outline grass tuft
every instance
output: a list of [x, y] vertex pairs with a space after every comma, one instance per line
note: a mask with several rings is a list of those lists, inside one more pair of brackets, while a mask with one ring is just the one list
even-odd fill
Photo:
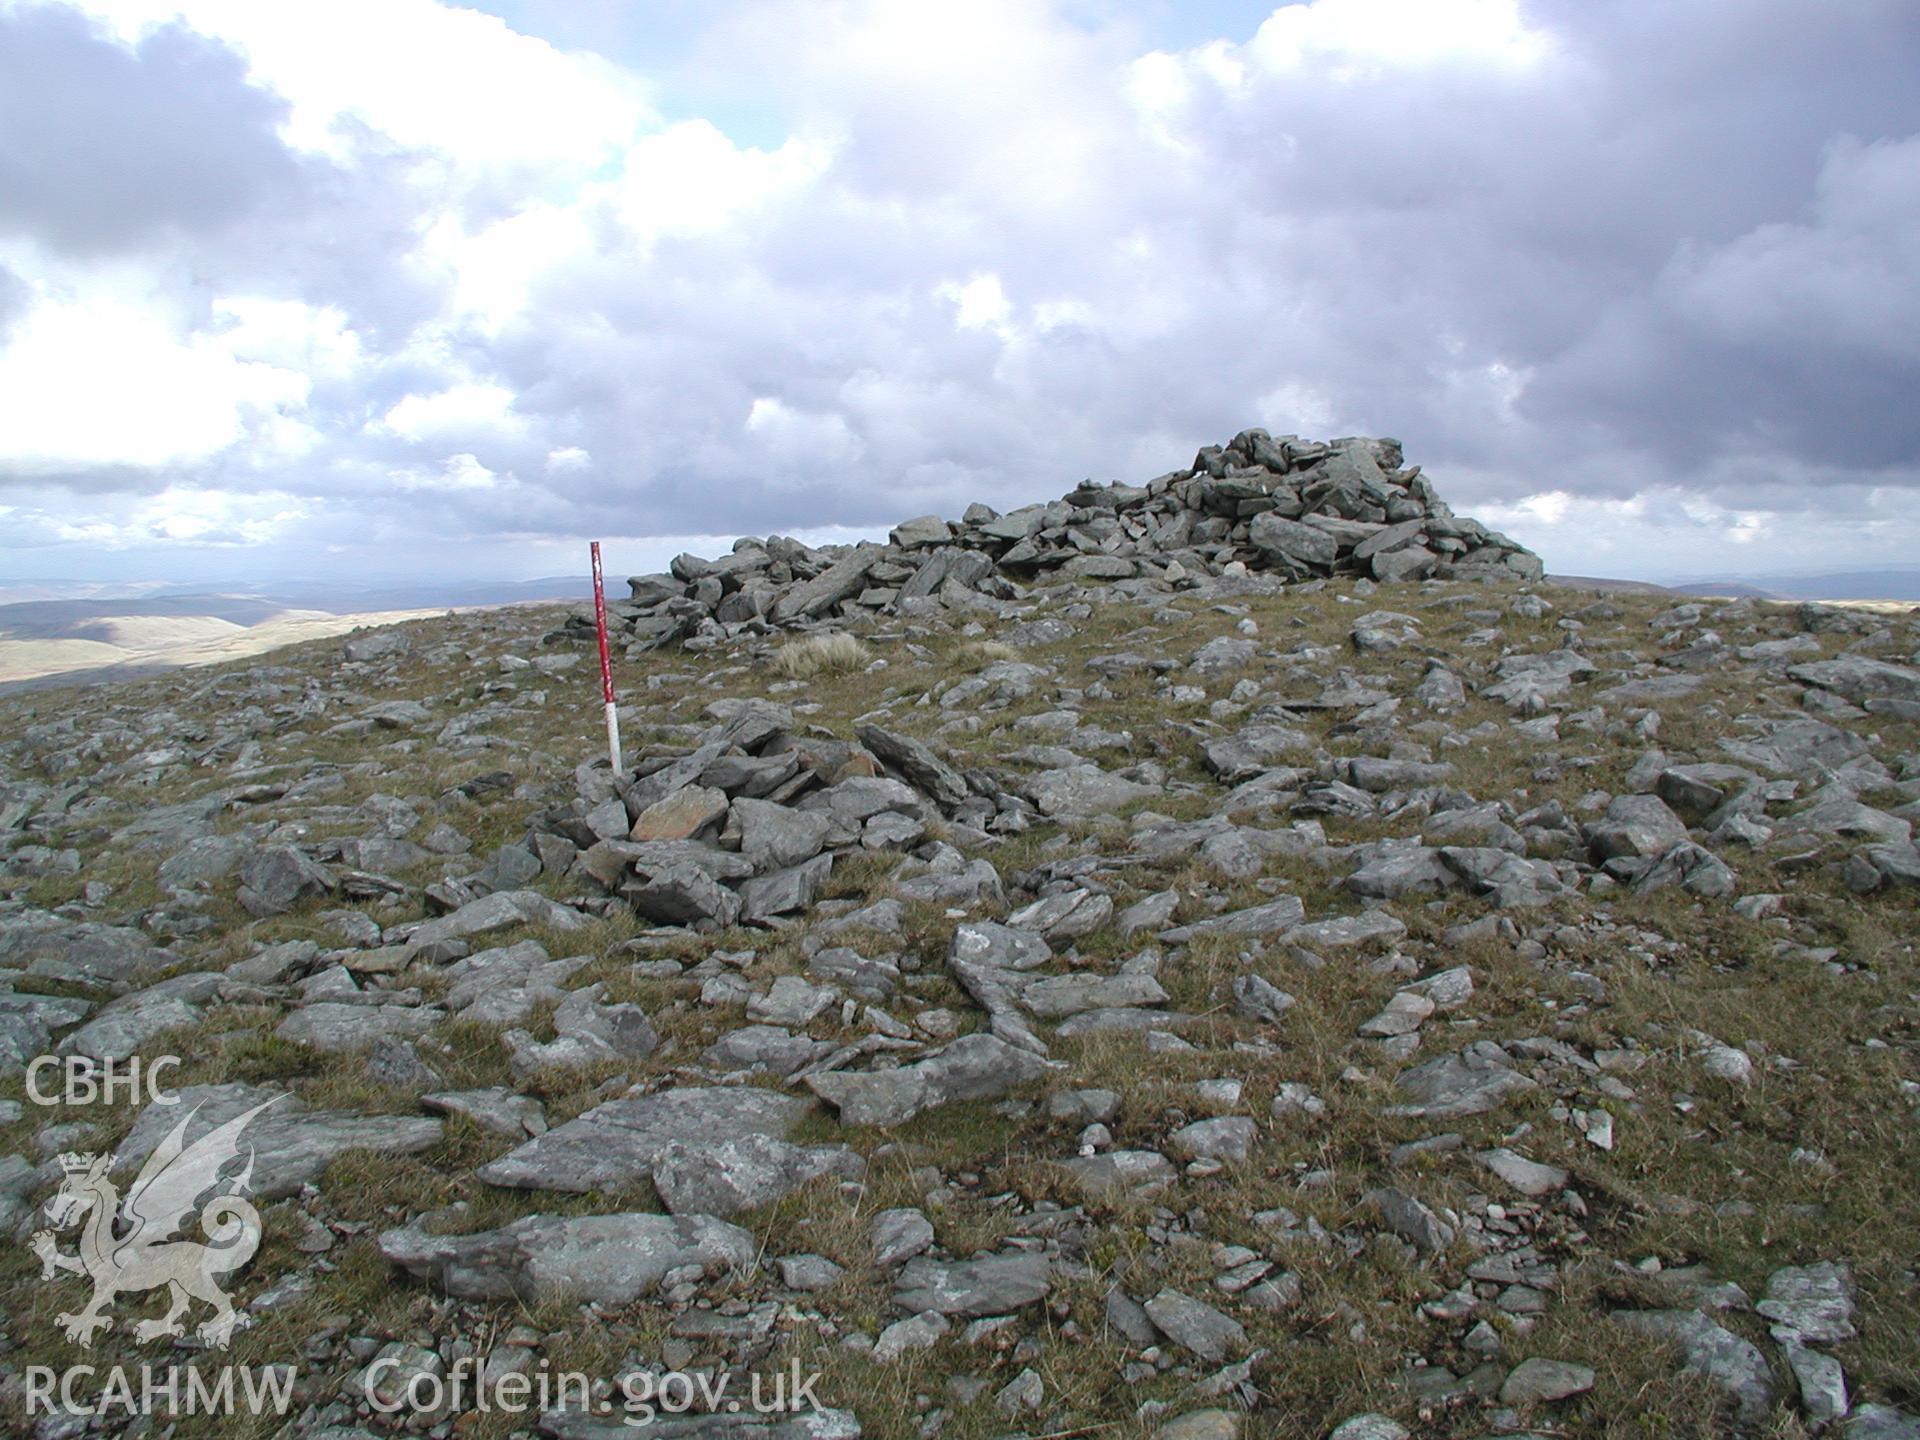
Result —
[[848, 674], [865, 668], [874, 658], [866, 644], [856, 637], [848, 634], [833, 634], [810, 637], [788, 642], [777, 651], [772, 660], [773, 667], [783, 678], [801, 680], [824, 674]]

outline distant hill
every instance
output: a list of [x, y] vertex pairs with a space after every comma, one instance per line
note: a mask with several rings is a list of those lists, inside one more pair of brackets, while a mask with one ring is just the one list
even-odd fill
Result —
[[1775, 600], [1784, 600], [1797, 598], [1753, 585], [1739, 582], [1702, 582], [1669, 587], [1677, 593], [1710, 598], [1741, 598]]
[[0, 691], [129, 679], [181, 666], [238, 658], [352, 629], [442, 611], [582, 598], [591, 592], [587, 577], [559, 577], [530, 581], [424, 581], [352, 586], [314, 581], [277, 582], [269, 592], [142, 583], [112, 585], [59, 581], [0, 586]]
[[315, 613], [310, 607], [296, 607], [287, 601], [256, 596], [203, 594], [183, 596], [151, 596], [98, 599], [50, 599], [0, 605], [0, 639], [23, 640], [90, 639], [115, 643], [111, 633], [115, 625], [134, 619], [187, 621], [211, 619], [232, 627], [244, 628], [299, 608]]
[[[79, 614], [57, 619], [43, 607], [64, 602], [35, 602], [30, 606], [0, 606], [0, 692], [132, 679], [176, 668], [243, 658], [297, 643], [344, 633], [362, 625], [381, 625], [445, 612], [450, 607], [337, 614], [281, 607], [268, 610], [248, 624], [209, 614]], [[30, 613], [16, 622], [10, 611], [29, 609]], [[106, 602], [134, 609], [141, 601]]]
[[1687, 594], [1799, 600], [1920, 600], [1920, 568], [1897, 568], [1800, 575], [1754, 575], [1674, 584], [1669, 587]]
[[243, 623], [252, 623], [243, 612], [247, 605], [310, 610], [338, 614], [397, 608], [413, 609], [454, 608], [553, 599], [574, 599], [591, 592], [587, 576], [562, 576], [522, 581], [491, 579], [390, 579], [358, 583], [316, 578], [286, 578], [236, 580], [216, 586], [162, 582], [100, 583], [76, 580], [0, 581], [0, 610], [23, 604], [96, 602], [107, 606], [100, 614], [215, 614]]
[[1560, 574], [1556, 573], [1545, 577], [1549, 584], [1569, 588], [1590, 590], [1608, 593], [1657, 593], [1665, 591], [1668, 587], [1642, 581]]

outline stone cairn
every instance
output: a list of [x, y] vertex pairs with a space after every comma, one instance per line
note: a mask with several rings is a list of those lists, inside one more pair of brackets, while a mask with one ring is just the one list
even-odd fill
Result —
[[[1390, 582], [1429, 578], [1541, 578], [1541, 561], [1512, 539], [1451, 511], [1417, 467], [1405, 467], [1399, 441], [1359, 437], [1320, 442], [1248, 428], [1226, 445], [1201, 448], [1191, 466], [1136, 486], [1086, 481], [1059, 501], [1022, 507], [1004, 515], [983, 504], [970, 504], [957, 524], [929, 515], [894, 527], [887, 543], [815, 549], [789, 538], [743, 539], [719, 560], [681, 554], [666, 573], [631, 577], [629, 601], [609, 605], [609, 619], [637, 649], [708, 649], [741, 636], [831, 625], [859, 617], [1012, 599], [1020, 587], [1054, 576], [1079, 581], [1156, 580], [1173, 584], [1260, 571], [1291, 581], [1349, 575]], [[592, 630], [592, 615], [579, 611], [567, 623], [575, 634]]]
[[[1051, 575], [1082, 583], [1199, 585], [1254, 571], [1291, 582], [1341, 575], [1390, 582], [1428, 577], [1539, 578], [1540, 560], [1511, 540], [1451, 511], [1390, 438], [1310, 441], [1254, 429], [1198, 453], [1192, 467], [1137, 486], [1085, 484], [1060, 501], [1001, 514], [973, 504], [957, 526], [932, 516], [897, 525], [888, 542], [816, 551], [789, 539], [743, 540], [722, 560], [678, 556], [670, 574], [633, 577], [631, 602], [608, 608], [639, 650], [681, 643], [694, 650], [791, 628], [829, 628], [861, 616], [1002, 607], [1026, 583]], [[737, 923], [771, 924], [808, 910], [827, 882], [836, 850], [914, 850], [935, 821], [998, 834], [1156, 794], [1152, 775], [1111, 775], [1088, 765], [1020, 781], [954, 770], [919, 741], [864, 724], [855, 745], [799, 733], [789, 710], [761, 702], [731, 702], [689, 749], [645, 756], [636, 777], [583, 768], [579, 800], [535, 819], [546, 843], [578, 846], [585, 872], [656, 925], [714, 931]], [[1000, 888], [993, 867], [945, 849], [926, 875], [902, 878], [902, 895], [969, 903]], [[995, 666], [980, 683], [1022, 682], [1031, 666]], [[591, 617], [574, 615], [559, 638], [583, 638]]]

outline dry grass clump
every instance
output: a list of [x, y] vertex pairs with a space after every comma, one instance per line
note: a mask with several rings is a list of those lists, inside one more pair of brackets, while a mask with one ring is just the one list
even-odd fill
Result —
[[864, 669], [874, 658], [868, 647], [856, 637], [848, 634], [830, 634], [789, 641], [773, 657], [773, 668], [787, 679], [806, 679], [822, 674], [845, 674]]
[[974, 672], [1001, 661], [1012, 661], [1020, 659], [1020, 652], [1014, 647], [1001, 641], [977, 640], [962, 644], [954, 651], [951, 664], [955, 671]]

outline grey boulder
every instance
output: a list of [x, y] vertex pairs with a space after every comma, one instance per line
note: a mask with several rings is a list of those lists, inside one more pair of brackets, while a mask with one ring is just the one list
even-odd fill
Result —
[[759, 1245], [750, 1232], [708, 1216], [670, 1216], [628, 1213], [567, 1217], [531, 1214], [496, 1230], [456, 1236], [429, 1235], [416, 1225], [383, 1232], [377, 1243], [383, 1258], [415, 1275], [432, 1280], [444, 1292], [462, 1300], [626, 1304], [654, 1292], [668, 1273], [690, 1266], [712, 1273], [729, 1269], [747, 1271], [754, 1267]]
[[890, 770], [930, 797], [944, 809], [950, 809], [964, 801], [969, 793], [965, 778], [921, 741], [885, 730], [873, 723], [856, 726], [856, 735], [862, 744]]
[[625, 1188], [647, 1180], [668, 1146], [712, 1144], [753, 1134], [785, 1139], [811, 1108], [809, 1101], [761, 1089], [684, 1087], [652, 1095], [608, 1101], [530, 1141], [474, 1172], [486, 1183], [506, 1188], [543, 1189], [577, 1193]]
[[1031, 778], [1024, 787], [1025, 793], [1044, 814], [1053, 819], [1068, 820], [1113, 812], [1134, 803], [1155, 798], [1161, 793], [1159, 787], [1136, 782], [1088, 763], [1046, 771]]
[[1766, 1297], [1754, 1307], [1760, 1314], [1797, 1332], [1804, 1340], [1819, 1343], [1837, 1343], [1853, 1339], [1858, 1334], [1852, 1323], [1853, 1285], [1850, 1267], [1832, 1262], [1820, 1262], [1806, 1267], [1782, 1267], [1769, 1277]]
[[1621, 795], [1610, 801], [1604, 818], [1589, 829], [1586, 839], [1597, 860], [1603, 861], [1619, 857], [1657, 857], [1688, 838], [1686, 824], [1657, 795]]
[[1338, 545], [1335, 539], [1323, 530], [1282, 517], [1271, 511], [1255, 515], [1249, 527], [1248, 542], [1276, 567], [1300, 571], [1331, 568], [1338, 553]]
[[197, 1024], [205, 1004], [215, 998], [222, 984], [221, 975], [198, 971], [173, 978], [107, 1003], [79, 1028], [64, 1038], [58, 1048], [60, 1054], [83, 1055], [99, 1060], [126, 1059], [167, 1030]]
[[1508, 1058], [1497, 1047], [1484, 1042], [1454, 1055], [1443, 1056], [1401, 1073], [1395, 1080], [1396, 1089], [1409, 1100], [1406, 1104], [1387, 1109], [1387, 1114], [1435, 1119], [1488, 1113], [1515, 1095], [1538, 1088], [1535, 1081], [1514, 1071]]
[[1156, 1006], [1170, 998], [1156, 980], [1149, 975], [1124, 973], [1115, 975], [1086, 974], [1051, 976], [1024, 984], [1019, 992], [1019, 1003], [1032, 1014], [1043, 1019], [1059, 1019], [1097, 1009]]
[[1650, 866], [1635, 877], [1630, 886], [1633, 893], [1645, 894], [1675, 886], [1705, 898], [1725, 898], [1732, 895], [1737, 887], [1737, 877], [1731, 868], [1712, 852], [1690, 841], [1684, 841], [1669, 848]]
[[1049, 1073], [1047, 1062], [992, 1035], [974, 1034], [962, 1037], [916, 1064], [891, 1070], [860, 1072], [824, 1072], [807, 1076], [808, 1087], [837, 1109], [842, 1125], [898, 1125], [925, 1110], [956, 1101], [998, 1098]]
[[497, 892], [470, 902], [443, 916], [423, 923], [408, 934], [407, 947], [410, 954], [444, 940], [488, 935], [524, 925], [538, 925], [549, 929], [565, 931], [580, 929], [588, 923], [581, 913], [532, 890], [521, 889]]
[[244, 908], [258, 918], [287, 912], [304, 897], [334, 892], [338, 883], [332, 873], [293, 846], [268, 846], [248, 858], [240, 870], [240, 886], [237, 897]]
[[155, 946], [147, 935], [133, 928], [72, 921], [46, 912], [32, 911], [21, 917], [0, 919], [0, 970], [19, 970], [38, 978], [61, 981], [96, 992], [123, 986], [149, 974], [181, 964], [180, 956]]
[[1295, 896], [1282, 896], [1272, 901], [1160, 932], [1159, 939], [1170, 944], [1183, 944], [1202, 937], [1218, 935], [1263, 939], [1284, 934], [1304, 921], [1304, 904]]
[[1788, 674], [1805, 684], [1836, 693], [1858, 704], [1870, 699], [1920, 700], [1920, 671], [1854, 654], [1844, 654], [1833, 659], [1789, 667]]
[[216, 1127], [257, 1109], [240, 1137], [244, 1149], [252, 1154], [251, 1194], [258, 1200], [277, 1200], [319, 1180], [331, 1160], [354, 1149], [401, 1155], [416, 1153], [439, 1143], [443, 1133], [442, 1121], [423, 1117], [309, 1109], [295, 1096], [238, 1083], [185, 1087], [177, 1092], [178, 1104], [149, 1104], [115, 1154], [114, 1172], [133, 1173], [182, 1119], [187, 1122], [183, 1142], [189, 1146]]
[[1683, 1355], [1683, 1367], [1709, 1378], [1734, 1400], [1742, 1424], [1755, 1425], [1765, 1418], [1774, 1396], [1774, 1380], [1764, 1356], [1754, 1345], [1696, 1310], [1615, 1311], [1612, 1318], [1636, 1331], [1675, 1344]]
[[740, 854], [752, 864], [756, 873], [762, 874], [796, 865], [812, 859], [824, 846], [833, 823], [829, 814], [819, 811], [805, 811], [759, 799], [739, 798], [732, 803], [732, 822], [740, 832]]
[[865, 1170], [865, 1160], [844, 1145], [800, 1146], [766, 1135], [750, 1134], [718, 1142], [668, 1142], [654, 1162], [652, 1180], [669, 1212], [727, 1217], [767, 1206], [826, 1174], [856, 1180]]
[[418, 1038], [446, 1018], [447, 1012], [436, 1007], [418, 1007], [393, 1004], [360, 1004], [321, 1002], [298, 1008], [275, 1029], [277, 1037], [330, 1054], [366, 1049], [386, 1037]]
[[750, 923], [766, 922], [777, 916], [809, 909], [830, 878], [834, 862], [832, 854], [821, 854], [803, 863], [745, 881], [739, 891], [739, 920]]
[[718, 883], [704, 868], [694, 864], [672, 864], [652, 870], [621, 886], [621, 893], [641, 916], [660, 924], [708, 929], [725, 928], [741, 917], [742, 898]]
[[1256, 1123], [1248, 1117], [1226, 1116], [1196, 1121], [1174, 1131], [1167, 1138], [1167, 1148], [1175, 1155], [1186, 1160], [1216, 1160], [1244, 1162], [1256, 1133]]
[[980, 1316], [1006, 1314], [1044, 1299], [1051, 1289], [1050, 1261], [1042, 1254], [1023, 1252], [988, 1256], [962, 1261], [938, 1261], [922, 1256], [908, 1261], [895, 1281], [894, 1302], [902, 1310], [915, 1314], [929, 1310], [944, 1315]]
[[1248, 1338], [1244, 1328], [1236, 1321], [1208, 1305], [1169, 1287], [1144, 1303], [1145, 1312], [1157, 1328], [1171, 1340], [1204, 1361], [1218, 1364], [1247, 1346]]

